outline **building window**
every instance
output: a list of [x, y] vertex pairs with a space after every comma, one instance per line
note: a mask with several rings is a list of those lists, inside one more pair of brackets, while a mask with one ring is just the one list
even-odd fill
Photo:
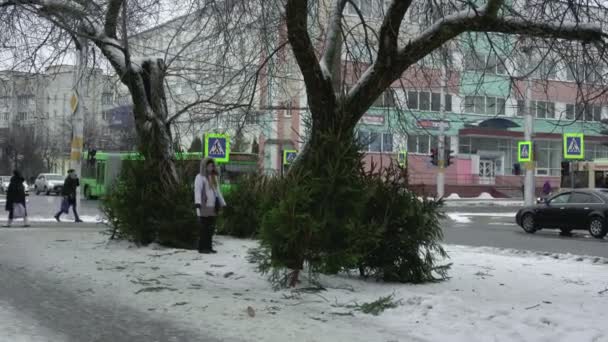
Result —
[[102, 96], [102, 105], [108, 106], [113, 104], [113, 98], [112, 93], [103, 93]]
[[383, 133], [383, 139], [382, 148], [383, 152], [393, 152], [393, 134], [389, 133]]
[[469, 113], [491, 115], [496, 116], [496, 115], [500, 116], [505, 115], [505, 99], [498, 97], [474, 96], [465, 96], [465, 105], [464, 112]]
[[394, 91], [392, 89], [388, 89], [382, 93], [376, 100], [372, 106], [375, 107], [383, 107], [387, 108], [391, 107], [395, 107]]
[[26, 121], [28, 117], [28, 116], [27, 112], [18, 112], [17, 116], [17, 120], [20, 121]]
[[592, 83], [601, 82], [603, 79], [602, 75], [604, 74], [603, 66], [599, 65], [595, 65], [575, 63], [567, 63], [566, 68], [566, 79], [569, 81], [574, 81], [588, 83]]
[[17, 96], [17, 101], [19, 108], [25, 109], [23, 108], [28, 108], [33, 104], [34, 100], [33, 96], [29, 95], [19, 95], [21, 96]]
[[[530, 104], [531, 108], [530, 109], [533, 116], [539, 118], [551, 118], [551, 119], [555, 118], [555, 102], [538, 101], [532, 100]], [[524, 116], [526, 111], [525, 106], [525, 100], [518, 100], [518, 108], [517, 112], [518, 116]]]
[[430, 144], [431, 135], [409, 135], [407, 139], [408, 153], [423, 154], [430, 154], [430, 149], [431, 143]]
[[430, 109], [430, 93], [428, 92], [420, 92], [419, 95], [419, 108], [420, 110], [429, 111]]
[[493, 74], [502, 75], [506, 74], [506, 68], [502, 59], [495, 54], [491, 54], [486, 56], [476, 52], [470, 52], [465, 61], [465, 70], [474, 71], [484, 72], [489, 74]]
[[363, 131], [358, 131], [358, 138], [359, 142], [363, 147], [363, 151], [372, 152], [393, 152], [393, 133], [383, 133]]
[[0, 113], [0, 119], [4, 121], [9, 121], [9, 113], [5, 112], [6, 113]]
[[382, 1], [374, 0], [353, 0], [347, 4], [346, 9], [346, 13], [352, 15], [358, 15], [358, 14], [353, 4], [358, 8], [362, 16], [367, 17], [378, 17], [383, 13], [382, 8], [383, 4]]
[[595, 121], [600, 122], [602, 119], [602, 106], [598, 105], [593, 105], [589, 104], [585, 105], [581, 104], [566, 104], [566, 119], [571, 120], [575, 120], [575, 119], [587, 121]]
[[[435, 93], [425, 92], [407, 91], [407, 101], [408, 109], [413, 110], [429, 111], [440, 112], [440, 105], [441, 93]], [[445, 94], [445, 109], [448, 113], [452, 111], [452, 96], [449, 94]]]

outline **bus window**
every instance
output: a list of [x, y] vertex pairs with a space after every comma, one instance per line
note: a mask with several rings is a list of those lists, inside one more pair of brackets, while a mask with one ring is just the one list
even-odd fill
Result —
[[100, 185], [104, 185], [105, 177], [105, 163], [103, 162], [97, 162], [97, 184]]
[[95, 178], [95, 174], [96, 170], [95, 164], [86, 162], [82, 164], [82, 178]]

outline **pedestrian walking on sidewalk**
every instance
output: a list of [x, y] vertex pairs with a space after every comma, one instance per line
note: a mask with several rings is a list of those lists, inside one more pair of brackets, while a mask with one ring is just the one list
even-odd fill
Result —
[[544, 183], [543, 188], [543, 194], [545, 198], [549, 197], [552, 192], [552, 188], [549, 181], [548, 180]]
[[200, 168], [200, 173], [195, 177], [194, 191], [195, 205], [200, 222], [200, 231], [198, 247], [198, 252], [207, 254], [216, 252], [212, 247], [212, 240], [215, 228], [217, 215], [219, 214], [220, 209], [226, 205], [220, 190], [219, 181], [219, 177], [216, 165], [213, 159], [206, 158], [201, 161]]
[[26, 205], [26, 197], [24, 184], [24, 179], [19, 171], [15, 170], [8, 186], [5, 208], [8, 213], [8, 221], [5, 227], [10, 227], [15, 219], [20, 218], [24, 219], [24, 227], [29, 227]]
[[64, 183], [62, 190], [62, 200], [61, 207], [58, 213], [54, 216], [57, 221], [61, 222], [60, 218], [62, 214], [66, 214], [69, 212], [69, 208], [72, 207], [73, 212], [75, 220], [75, 222], [83, 222], [79, 217], [77, 210], [76, 198], [77, 188], [80, 186], [78, 176], [75, 171], [76, 170], [70, 169]]

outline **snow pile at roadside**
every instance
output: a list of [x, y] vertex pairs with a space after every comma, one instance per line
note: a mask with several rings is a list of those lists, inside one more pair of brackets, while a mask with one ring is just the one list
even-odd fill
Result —
[[484, 192], [480, 194], [476, 199], [484, 199], [488, 200], [490, 199], [494, 199], [494, 197], [488, 193]]
[[20, 312], [8, 303], [4, 301], [0, 301], [0, 341], [25, 342], [44, 342], [42, 341], [57, 342], [68, 341], [67, 337], [63, 336], [44, 327], [39, 326], [36, 321]]
[[516, 213], [478, 213], [456, 212], [449, 212], [445, 214], [448, 218], [457, 223], [465, 224], [471, 222], [471, 217], [480, 217], [501, 218], [512, 218], [515, 220]]
[[[420, 285], [386, 284], [341, 276], [324, 276], [319, 280], [324, 290], [315, 292], [308, 288], [274, 291], [264, 277], [255, 272], [255, 266], [246, 261], [246, 250], [257, 245], [255, 241], [218, 237], [217, 255], [200, 255], [196, 252], [158, 247], [138, 248], [124, 242], [106, 243], [106, 237], [89, 230], [0, 230], [1, 247], [30, 271], [43, 271], [50, 277], [57, 277], [65, 287], [73, 287], [75, 291], [91, 289], [90, 294], [105, 302], [115, 301], [178, 323], [198, 327], [203, 325], [206, 332], [224, 338], [248, 341], [542, 341], [598, 341], [608, 339], [606, 304], [608, 300], [608, 265], [569, 257], [557, 258], [539, 255], [518, 255], [493, 249], [447, 246], [453, 264], [450, 280], [441, 283]], [[376, 300], [380, 297], [393, 295], [400, 305], [377, 316], [364, 314], [356, 309], [356, 305]]]

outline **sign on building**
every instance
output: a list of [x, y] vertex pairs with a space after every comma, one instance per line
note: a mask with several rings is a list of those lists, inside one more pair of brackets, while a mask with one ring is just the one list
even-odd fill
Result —
[[577, 159], [584, 159], [584, 134], [580, 133], [567, 133], [563, 135], [564, 151], [564, 159], [568, 160]]
[[230, 146], [230, 140], [228, 135], [224, 134], [206, 134], [204, 138], [205, 147], [204, 150], [204, 156], [207, 158], [213, 158], [217, 162], [229, 162]]
[[407, 161], [408, 163], [407, 156], [407, 150], [403, 150], [399, 152], [397, 157], [398, 165], [402, 167], [407, 167]]
[[522, 141], [518, 142], [518, 161], [519, 163], [523, 163], [532, 162], [532, 142], [530, 141]]
[[284, 150], [283, 153], [283, 165], [292, 165], [295, 160], [297, 156], [298, 151], [296, 150]]
[[445, 129], [450, 129], [450, 121], [432, 120], [422, 119], [424, 120], [417, 120], [415, 125], [419, 128], [424, 129], [439, 129], [443, 125]]

